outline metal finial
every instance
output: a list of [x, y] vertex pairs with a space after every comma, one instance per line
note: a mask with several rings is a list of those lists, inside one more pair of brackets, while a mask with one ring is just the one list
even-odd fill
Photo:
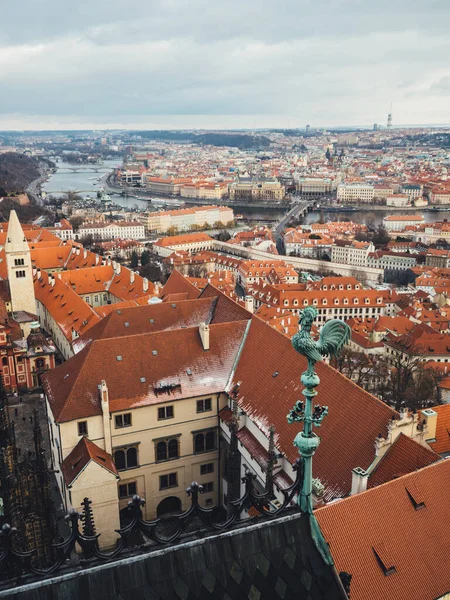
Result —
[[304, 462], [304, 477], [302, 491], [298, 501], [302, 511], [311, 514], [312, 510], [312, 458], [321, 440], [313, 431], [313, 426], [319, 427], [328, 412], [328, 406], [312, 405], [313, 400], [317, 393], [316, 389], [321, 381], [315, 371], [315, 364], [322, 360], [323, 356], [336, 356], [350, 338], [351, 330], [347, 324], [337, 319], [330, 320], [323, 326], [320, 332], [319, 340], [315, 341], [311, 336], [311, 329], [317, 314], [316, 307], [308, 306], [302, 312], [299, 319], [301, 330], [292, 338], [292, 344], [295, 350], [307, 358], [308, 362], [308, 369], [302, 374], [301, 381], [305, 387], [303, 393], [305, 401], [298, 400], [287, 416], [288, 423], [303, 422], [303, 431], [299, 432], [295, 438], [294, 442]]

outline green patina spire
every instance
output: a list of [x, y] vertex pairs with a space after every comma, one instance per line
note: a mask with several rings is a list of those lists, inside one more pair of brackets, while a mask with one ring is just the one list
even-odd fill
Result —
[[319, 427], [328, 412], [328, 406], [313, 405], [313, 400], [317, 393], [316, 387], [321, 383], [315, 369], [316, 362], [321, 361], [323, 356], [336, 356], [350, 338], [351, 330], [347, 324], [337, 319], [330, 320], [322, 327], [318, 341], [311, 339], [311, 330], [313, 322], [317, 315], [317, 311], [313, 306], [308, 306], [303, 310], [299, 319], [301, 330], [291, 339], [294, 349], [308, 359], [308, 369], [301, 375], [301, 382], [305, 387], [302, 392], [306, 401], [297, 401], [287, 417], [289, 423], [303, 422], [303, 430], [298, 433], [294, 440], [294, 444], [298, 449], [304, 464], [304, 472], [302, 488], [298, 500], [301, 510], [310, 516], [311, 528], [312, 535], [326, 562], [332, 562], [331, 556], [313, 514], [312, 493], [312, 459], [320, 443], [320, 439], [313, 431], [313, 426]]

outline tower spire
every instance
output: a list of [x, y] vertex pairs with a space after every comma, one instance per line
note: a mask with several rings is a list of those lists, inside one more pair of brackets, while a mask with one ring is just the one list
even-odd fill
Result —
[[388, 114], [387, 125], [387, 129], [391, 129], [392, 127], [392, 104], [391, 102], [390, 109]]
[[15, 210], [11, 210], [10, 213], [5, 250], [9, 285], [11, 297], [12, 312], [25, 311], [34, 315], [36, 314], [36, 305], [32, 272], [30, 250], [25, 236]]

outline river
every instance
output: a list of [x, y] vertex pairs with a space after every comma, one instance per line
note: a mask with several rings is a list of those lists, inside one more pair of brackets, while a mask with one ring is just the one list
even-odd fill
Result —
[[[80, 171], [75, 173], [70, 170], [74, 165], [62, 162], [57, 163], [57, 172], [51, 175], [48, 181], [43, 184], [42, 188], [47, 194], [61, 196], [63, 192], [76, 191], [83, 197], [90, 196], [94, 198], [101, 184], [101, 178], [119, 164], [119, 160], [109, 160], [102, 163], [97, 174], [87, 166]], [[324, 217], [326, 221], [337, 221], [347, 219], [360, 223], [372, 223], [376, 226], [382, 223], [384, 217], [390, 214], [400, 214], [396, 211], [349, 211], [331, 212], [324, 210]], [[111, 197], [114, 203], [129, 209], [136, 207], [148, 210], [157, 209], [164, 205], [173, 206], [177, 208], [185, 206], [180, 199], [153, 198], [151, 203], [146, 200], [131, 197], [127, 198], [117, 194], [112, 194]], [[281, 217], [286, 211], [277, 209], [265, 209], [249, 207], [240, 207], [234, 211], [240, 213], [248, 218], [257, 221], [268, 222], [273, 221]], [[426, 222], [432, 222], [446, 219], [450, 220], [450, 210], [445, 212], [435, 211], [424, 211], [418, 210], [407, 214], [423, 214]], [[309, 224], [320, 221], [320, 211], [312, 211], [305, 217], [305, 223]]]

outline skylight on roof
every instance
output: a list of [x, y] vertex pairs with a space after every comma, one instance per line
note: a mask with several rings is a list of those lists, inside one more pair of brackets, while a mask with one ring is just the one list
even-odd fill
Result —
[[129, 327], [129, 322], [125, 322], [124, 325], [125, 327]]
[[150, 321], [149, 322], [152, 324], [154, 324], [154, 319], [152, 318], [148, 320]]
[[192, 374], [192, 370], [189, 368], [187, 369], [186, 370], [186, 374], [189, 376], [193, 375]]
[[152, 350], [152, 355], [156, 356], [158, 354], [157, 350]]
[[145, 383], [146, 382], [146, 378], [145, 377], [141, 377], [140, 380], [141, 383]]
[[116, 357], [117, 361], [120, 361], [118, 362], [122, 361], [122, 357], [123, 356], [119, 355]]

